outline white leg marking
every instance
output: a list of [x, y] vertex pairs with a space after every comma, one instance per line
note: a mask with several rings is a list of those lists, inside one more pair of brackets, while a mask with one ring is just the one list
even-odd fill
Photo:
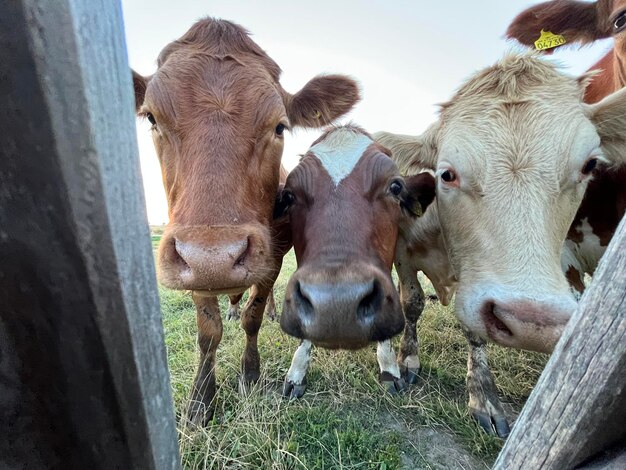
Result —
[[391, 340], [387, 340], [383, 342], [379, 342], [377, 348], [377, 357], [379, 365], [381, 372], [386, 372], [390, 373], [393, 377], [400, 378], [400, 373], [399, 366], [396, 360], [396, 356], [392, 346], [391, 345]]
[[303, 382], [310, 364], [311, 357], [312, 343], [307, 340], [303, 340], [297, 349], [292, 359], [291, 365], [286, 376], [286, 380], [294, 384], [299, 385]]

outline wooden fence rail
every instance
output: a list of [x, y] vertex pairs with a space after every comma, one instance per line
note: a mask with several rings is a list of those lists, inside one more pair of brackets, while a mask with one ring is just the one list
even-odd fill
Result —
[[0, 468], [133, 468], [166, 469], [179, 467], [178, 447], [151, 248], [145, 213], [135, 132], [131, 75], [127, 61], [120, 3], [108, 0], [8, 0], [0, 3]]
[[572, 318], [524, 408], [495, 465], [495, 469], [536, 469], [607, 468], [626, 469], [626, 219], [623, 219], [595, 274], [593, 281], [583, 296], [576, 314]]

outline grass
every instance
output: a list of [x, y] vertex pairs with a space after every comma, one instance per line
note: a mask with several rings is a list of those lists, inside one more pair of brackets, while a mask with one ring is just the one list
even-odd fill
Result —
[[[239, 360], [244, 344], [244, 335], [239, 323], [224, 321], [224, 335], [218, 350], [216, 412], [212, 423], [205, 429], [187, 429], [179, 427], [180, 448], [184, 467], [192, 469], [232, 468], [239, 469], [300, 469], [489, 468], [502, 445], [502, 440], [485, 435], [468, 417], [465, 384], [467, 345], [450, 308], [428, 301], [419, 325], [421, 369], [420, 382], [400, 396], [389, 396], [377, 382], [378, 370], [374, 344], [358, 352], [314, 350], [306, 394], [299, 401], [286, 401], [280, 394], [283, 380], [298, 342], [281, 331], [278, 323], [265, 319], [259, 335], [261, 362], [261, 382], [240, 393], [238, 385]], [[195, 310], [189, 294], [160, 288], [160, 293], [174, 402], [179, 421], [185, 409], [197, 363]], [[548, 356], [490, 346], [489, 359], [507, 412], [515, 416], [523, 405], [546, 362]], [[275, 290], [277, 306], [281, 310], [286, 282], [295, 268], [295, 258], [291, 251], [285, 259]], [[153, 245], [157, 245], [161, 235], [153, 232]], [[434, 293], [428, 282], [423, 281], [427, 293]], [[227, 306], [227, 298], [220, 299], [223, 313]]]

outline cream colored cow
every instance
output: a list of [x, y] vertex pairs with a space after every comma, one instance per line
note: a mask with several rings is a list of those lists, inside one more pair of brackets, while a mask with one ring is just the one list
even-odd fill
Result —
[[623, 163], [626, 152], [626, 91], [622, 90], [593, 105], [583, 104], [582, 97], [592, 75], [575, 78], [564, 75], [552, 64], [531, 55], [509, 55], [496, 64], [472, 76], [442, 109], [438, 121], [418, 137], [379, 133], [375, 137], [393, 152], [395, 159], [406, 169], [426, 167], [436, 171], [437, 209], [451, 264], [459, 282], [455, 310], [471, 345], [467, 381], [472, 414], [486, 430], [505, 436], [509, 429], [487, 361], [484, 345], [487, 340], [509, 347], [547, 352], [552, 351], [576, 305], [560, 263], [563, 243], [597, 162]]

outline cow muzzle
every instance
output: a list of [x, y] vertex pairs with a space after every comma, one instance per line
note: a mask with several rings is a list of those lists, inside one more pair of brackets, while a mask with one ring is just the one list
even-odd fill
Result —
[[244, 224], [235, 226], [172, 226], [167, 228], [161, 240], [158, 255], [158, 279], [163, 286], [173, 289], [184, 290], [193, 290], [200, 295], [237, 294], [262, 280], [268, 274], [271, 254], [269, 230], [259, 224]]
[[462, 322], [470, 329], [484, 338], [506, 347], [549, 353], [554, 349], [568, 321], [577, 306], [573, 298], [568, 294], [531, 298], [506, 292], [496, 295], [484, 293], [472, 299], [460, 294], [457, 298], [457, 312]]
[[281, 324], [282, 329], [287, 333], [298, 338], [311, 340], [316, 345], [327, 348], [357, 349], [365, 346], [372, 341], [383, 341], [399, 333], [404, 325], [404, 319], [399, 302], [399, 298], [389, 275], [378, 269], [368, 266], [352, 266], [338, 274], [326, 270], [300, 269], [293, 275], [287, 286]]

